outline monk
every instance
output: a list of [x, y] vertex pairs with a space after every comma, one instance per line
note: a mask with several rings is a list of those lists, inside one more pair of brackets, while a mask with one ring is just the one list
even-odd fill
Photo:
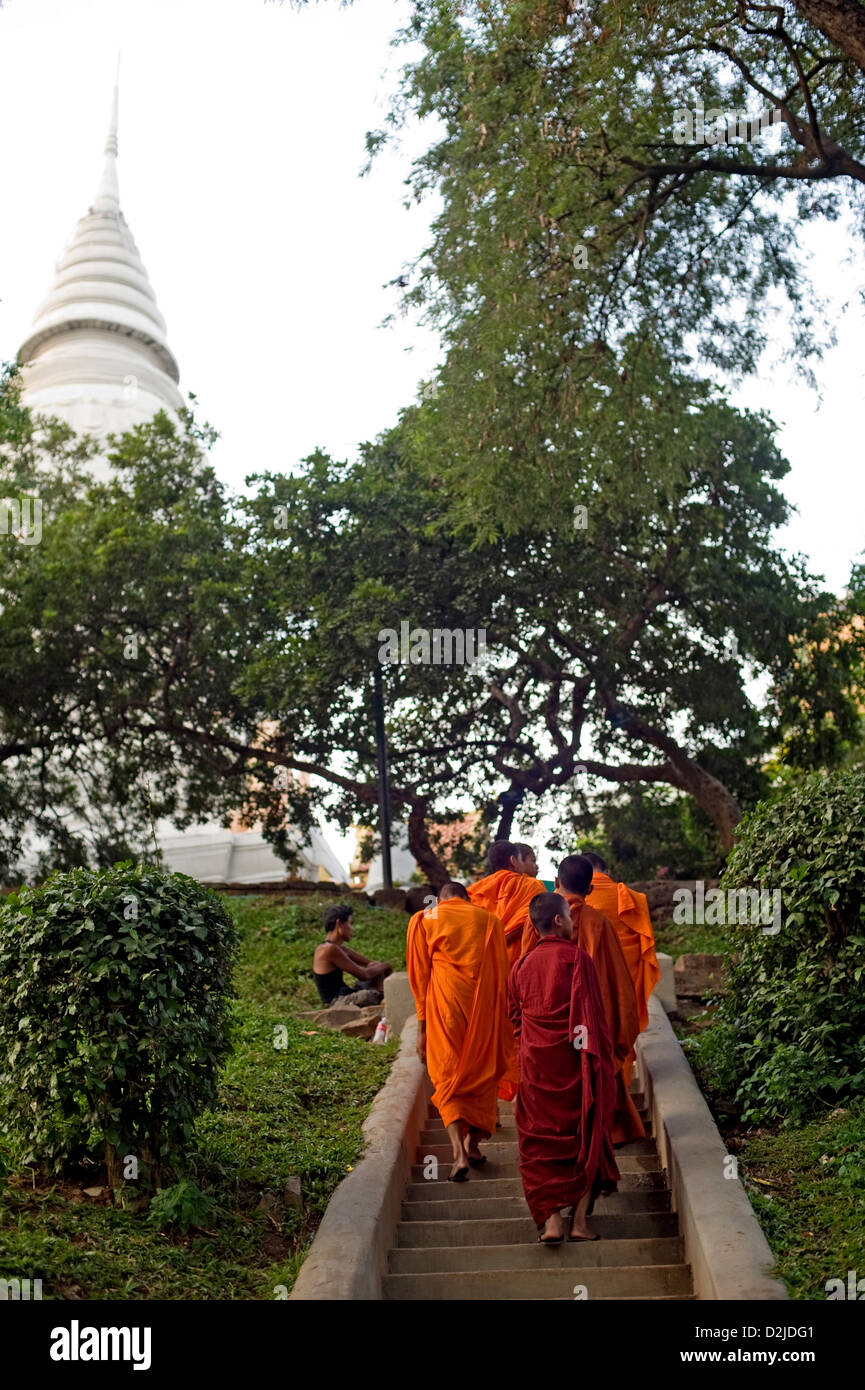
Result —
[[[556, 887], [568, 902], [575, 940], [589, 953], [595, 966], [613, 1053], [613, 1064], [616, 1077], [616, 1101], [613, 1129], [613, 1142], [618, 1145], [645, 1137], [645, 1129], [625, 1083], [622, 1070], [632, 1051], [639, 1029], [636, 995], [628, 968], [614, 927], [607, 917], [585, 901], [592, 882], [592, 866], [584, 856], [572, 855], [562, 860], [558, 868]], [[530, 922], [524, 931], [522, 945], [523, 953], [533, 949], [540, 937]]]
[[615, 1089], [611, 1049], [595, 968], [587, 952], [571, 938], [572, 926], [568, 904], [560, 894], [546, 893], [533, 899], [529, 910], [539, 943], [512, 968], [509, 983], [509, 1009], [519, 1047], [520, 1085], [515, 1108], [521, 1178], [526, 1200], [543, 1245], [560, 1245], [565, 1234], [560, 1208], [570, 1207], [569, 1241], [598, 1240], [586, 1224], [587, 1211], [595, 1196], [615, 1190], [619, 1176], [612, 1148], [611, 1131]]
[[432, 1100], [440, 1114], [452, 1145], [453, 1163], [448, 1181], [465, 1182], [471, 1167], [481, 1167], [487, 1159], [479, 1150], [479, 1141], [489, 1138], [496, 1126], [497, 1084], [512, 1064], [513, 1036], [507, 1012], [508, 961], [502, 924], [494, 914], [470, 902], [465, 887], [449, 881], [440, 890], [435, 908], [417, 913], [409, 921], [407, 941], [407, 969], [419, 1021], [418, 1056], [426, 1063], [434, 1088]]
[[[602, 912], [614, 925], [635, 988], [640, 1033], [648, 1026], [648, 1000], [660, 977], [660, 968], [657, 961], [652, 923], [645, 895], [610, 877], [604, 860], [597, 853], [586, 851], [584, 856], [594, 866], [590, 894], [592, 907]], [[636, 1057], [633, 1050], [623, 1068], [623, 1082], [628, 1087]]]
[[538, 865], [533, 851], [529, 845], [499, 840], [491, 844], [488, 855], [490, 874], [469, 887], [468, 892], [472, 902], [496, 914], [503, 924], [510, 963], [514, 965], [520, 956], [520, 946], [523, 928], [528, 919], [528, 908], [532, 898], [547, 891], [545, 886], [537, 877]]
[[[528, 920], [528, 906], [534, 897], [547, 891], [545, 886], [537, 877], [538, 865], [532, 848], [526, 844], [497, 840], [492, 843], [488, 853], [489, 875], [470, 886], [468, 890], [471, 901], [497, 915], [503, 924], [510, 967], [519, 959], [523, 927]], [[519, 1081], [516, 1042], [511, 1038], [511, 1066], [499, 1083], [498, 1097], [507, 1101], [515, 1097]]]

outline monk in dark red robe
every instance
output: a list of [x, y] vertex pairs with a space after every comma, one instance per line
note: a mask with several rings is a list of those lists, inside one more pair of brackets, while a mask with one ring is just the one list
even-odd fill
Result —
[[539, 935], [538, 945], [512, 968], [509, 984], [509, 1009], [519, 1047], [520, 1084], [515, 1106], [521, 1180], [529, 1209], [543, 1244], [559, 1245], [565, 1233], [560, 1208], [571, 1207], [568, 1240], [598, 1240], [586, 1225], [586, 1213], [595, 1196], [615, 1190], [619, 1177], [612, 1146], [612, 1124], [615, 1090], [611, 1048], [595, 970], [589, 955], [572, 939], [569, 907], [560, 894], [545, 894], [532, 900], [530, 917]]
[[[626, 1067], [640, 1029], [635, 989], [615, 928], [605, 915], [585, 901], [591, 887], [593, 869], [588, 859], [580, 855], [571, 855], [560, 862], [555, 885], [569, 905], [574, 940], [588, 952], [595, 967], [612, 1049], [617, 1091], [613, 1130], [613, 1144], [620, 1145], [646, 1136], [644, 1126], [631, 1097], [626, 1079], [630, 1074]], [[524, 953], [534, 948], [538, 935], [530, 920], [523, 932], [522, 949]]]

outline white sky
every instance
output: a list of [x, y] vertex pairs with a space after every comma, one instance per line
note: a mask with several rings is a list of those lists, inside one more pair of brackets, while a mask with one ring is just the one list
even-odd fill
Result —
[[[3, 205], [0, 209], [0, 360], [13, 358], [51, 281], [55, 262], [98, 187], [117, 51], [121, 49], [120, 200], [150, 276], [181, 371], [181, 388], [198, 394], [201, 414], [222, 432], [213, 460], [225, 480], [238, 487], [247, 471], [290, 468], [319, 444], [341, 458], [393, 423], [437, 361], [435, 339], [407, 318], [387, 330], [377, 326], [398, 303], [398, 291], [384, 288], [423, 247], [433, 205], [403, 208], [410, 155], [426, 146], [432, 132], [410, 129], [400, 154], [387, 152], [361, 180], [365, 130], [381, 125], [402, 53], [388, 44], [409, 13], [409, 0], [360, 0], [346, 9], [333, 0], [298, 11], [263, 0], [7, 0], [0, 12], [0, 126], [4, 131]], [[801, 385], [770, 351], [760, 377], [735, 393], [738, 403], [766, 407], [781, 426], [779, 444], [794, 467], [784, 489], [800, 513], [782, 538], [839, 589], [865, 544], [865, 473], [862, 463], [865, 338], [862, 301], [863, 261], [845, 265], [852, 238], [841, 225], [807, 229], [818, 290], [832, 299], [840, 322], [840, 345], [817, 367], [823, 400]]]

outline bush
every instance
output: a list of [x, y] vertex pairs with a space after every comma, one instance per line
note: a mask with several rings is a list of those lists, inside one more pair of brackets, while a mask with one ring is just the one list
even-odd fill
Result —
[[865, 1089], [865, 772], [850, 771], [809, 776], [781, 800], [760, 803], [744, 821], [721, 883], [722, 888], [758, 887], [781, 891], [782, 927], [773, 935], [753, 925], [728, 925], [731, 959], [727, 993], [718, 1010], [718, 1020], [696, 1047], [711, 1081], [736, 1097], [745, 1120], [803, 1119]]
[[117, 1187], [124, 1177], [158, 1186], [163, 1160], [185, 1148], [196, 1116], [216, 1101], [218, 1068], [229, 1051], [229, 1001], [238, 934], [230, 916], [216, 895], [186, 876], [122, 864], [101, 872], [82, 869], [53, 875], [42, 886], [11, 895], [0, 910], [0, 1127], [19, 1146], [23, 1160], [59, 1167], [65, 1159], [97, 1150], [106, 1157], [109, 1185]]
[[189, 1179], [182, 1179], [171, 1187], [160, 1189], [154, 1196], [148, 1212], [148, 1224], [163, 1232], [174, 1228], [184, 1234], [194, 1227], [200, 1227], [214, 1207], [213, 1199]]

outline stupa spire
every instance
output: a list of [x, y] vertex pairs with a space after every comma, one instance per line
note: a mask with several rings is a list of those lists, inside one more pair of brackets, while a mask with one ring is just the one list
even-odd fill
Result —
[[92, 206], [94, 211], [120, 212], [117, 166], [118, 144], [119, 82], [119, 54], [113, 94], [109, 129], [104, 152], [105, 160], [102, 176], [96, 198]]

